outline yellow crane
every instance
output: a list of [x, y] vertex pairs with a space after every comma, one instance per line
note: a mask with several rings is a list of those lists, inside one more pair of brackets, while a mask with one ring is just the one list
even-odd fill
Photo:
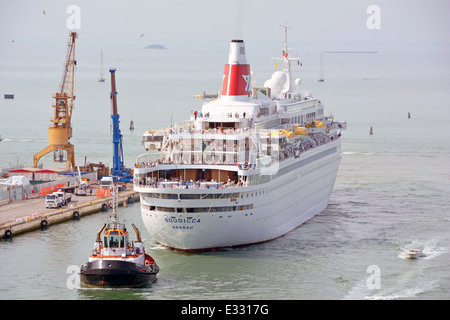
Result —
[[53, 161], [61, 163], [67, 162], [67, 169], [75, 169], [74, 147], [69, 141], [72, 136], [71, 118], [73, 107], [73, 101], [75, 100], [74, 91], [74, 79], [76, 62], [75, 57], [75, 40], [78, 36], [76, 32], [70, 32], [63, 72], [59, 90], [53, 97], [55, 100], [54, 109], [54, 113], [48, 132], [48, 145], [46, 148], [34, 155], [33, 160], [35, 169], [42, 156], [53, 151]]

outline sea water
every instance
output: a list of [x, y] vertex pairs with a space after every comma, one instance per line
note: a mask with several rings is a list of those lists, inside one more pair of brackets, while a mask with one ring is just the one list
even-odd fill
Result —
[[[293, 64], [293, 77], [302, 79], [301, 90], [309, 90], [325, 104], [325, 112], [349, 124], [342, 136], [342, 161], [328, 208], [318, 216], [283, 237], [270, 242], [241, 248], [196, 254], [185, 254], [170, 250], [156, 243], [144, 228], [138, 203], [119, 209], [120, 217], [128, 224], [135, 223], [140, 229], [147, 249], [161, 267], [157, 281], [149, 288], [104, 290], [79, 288], [72, 271], [86, 262], [91, 252], [97, 231], [108, 218], [107, 212], [83, 217], [79, 220], [16, 236], [11, 240], [0, 240], [0, 299], [373, 299], [450, 299], [450, 210], [450, 59], [450, 46], [446, 44], [302, 43], [290, 43], [294, 55], [302, 58], [302, 65]], [[147, 130], [160, 128], [188, 118], [193, 111], [200, 110], [203, 100], [193, 98], [194, 93], [217, 93], [221, 86], [223, 67], [227, 60], [229, 43], [217, 41], [172, 41], [163, 43], [165, 50], [146, 50], [140, 41], [125, 39], [94, 41], [80, 37], [77, 41], [76, 97], [72, 120], [76, 164], [103, 162], [111, 167], [112, 149], [109, 67], [115, 67], [125, 166], [132, 167], [137, 155], [144, 153], [141, 144], [142, 134]], [[47, 130], [52, 113], [52, 94], [58, 91], [65, 51], [65, 44], [26, 39], [2, 47], [0, 54], [0, 134], [4, 140], [0, 142], [0, 166], [32, 165], [32, 156], [47, 146]], [[280, 67], [269, 59], [281, 55], [282, 43], [246, 41], [246, 51], [256, 84], [260, 87]], [[412, 248], [423, 250], [425, 258], [407, 260], [406, 251]], [[105, 83], [96, 82], [100, 72], [100, 49], [104, 53]], [[317, 82], [322, 52], [325, 83]], [[55, 167], [50, 154], [40, 160], [45, 167]], [[3, 100], [4, 93], [15, 93], [15, 100]], [[136, 127], [134, 131], [128, 130], [131, 119]]]

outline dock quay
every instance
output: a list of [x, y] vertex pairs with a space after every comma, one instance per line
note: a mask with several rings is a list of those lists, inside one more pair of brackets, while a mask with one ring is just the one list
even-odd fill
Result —
[[[79, 218], [86, 215], [97, 212], [110, 210], [112, 196], [97, 198], [97, 189], [91, 195], [81, 196], [73, 195], [70, 202], [65, 206], [55, 209], [49, 209], [45, 208], [45, 198], [39, 197], [37, 198], [24, 200], [19, 202], [0, 206], [0, 239], [15, 236], [30, 231], [51, 226], [51, 225]], [[133, 190], [132, 185], [125, 190], [119, 192], [119, 205], [127, 205], [139, 199], [139, 194]]]

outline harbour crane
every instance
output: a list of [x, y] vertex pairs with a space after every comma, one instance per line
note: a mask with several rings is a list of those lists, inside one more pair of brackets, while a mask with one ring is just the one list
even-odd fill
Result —
[[48, 146], [33, 156], [33, 164], [36, 169], [38, 163], [42, 156], [53, 151], [53, 162], [66, 163], [66, 169], [75, 169], [75, 165], [74, 146], [69, 141], [72, 136], [72, 132], [71, 119], [73, 107], [73, 103], [75, 99], [74, 90], [74, 80], [76, 63], [75, 56], [75, 40], [78, 36], [76, 32], [70, 32], [69, 37], [61, 82], [59, 87], [59, 91], [53, 96], [55, 100], [53, 117], [48, 131]]
[[124, 182], [129, 182], [133, 179], [130, 168], [125, 168], [124, 163], [123, 155], [122, 136], [119, 125], [119, 117], [117, 105], [117, 95], [115, 77], [116, 68], [110, 68], [111, 78], [111, 92], [110, 96], [112, 108], [112, 113], [111, 117], [112, 121], [113, 141], [113, 166], [111, 170], [111, 174], [113, 177], [117, 177], [118, 180]]

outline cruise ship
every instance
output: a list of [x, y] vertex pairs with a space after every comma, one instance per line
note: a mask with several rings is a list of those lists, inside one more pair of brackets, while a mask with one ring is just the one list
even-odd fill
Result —
[[346, 129], [346, 122], [335, 121], [332, 115], [325, 116], [323, 102], [300, 89], [300, 80], [291, 78], [291, 62], [298, 62], [299, 58], [292, 58], [288, 49], [286, 27], [284, 49], [279, 59], [283, 70], [275, 72], [261, 87], [255, 86], [246, 56], [244, 40], [231, 40], [228, 61], [225, 65], [221, 91], [203, 104], [200, 111], [191, 112], [190, 118], [167, 128], [151, 130], [144, 133], [142, 143], [147, 153], [137, 157], [134, 169], [134, 190], [139, 192], [142, 217], [145, 226], [156, 241], [167, 247], [188, 252], [204, 251], [255, 244], [275, 239], [284, 235], [320, 213], [327, 207], [341, 160], [341, 131]]

